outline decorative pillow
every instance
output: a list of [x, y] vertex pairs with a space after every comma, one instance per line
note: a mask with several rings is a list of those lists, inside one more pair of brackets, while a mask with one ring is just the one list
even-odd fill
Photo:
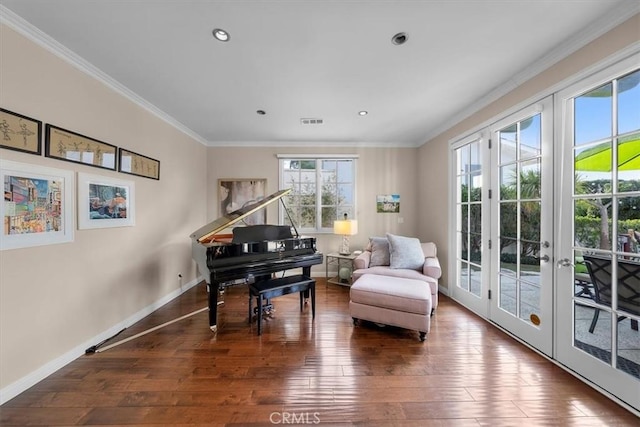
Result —
[[389, 243], [386, 237], [370, 237], [369, 245], [371, 252], [371, 258], [370, 262], [369, 267], [380, 266], [390, 266], [390, 260]]
[[387, 234], [387, 238], [389, 243], [390, 259], [390, 267], [396, 269], [409, 269], [420, 270], [424, 266], [425, 258], [419, 239], [415, 238]]

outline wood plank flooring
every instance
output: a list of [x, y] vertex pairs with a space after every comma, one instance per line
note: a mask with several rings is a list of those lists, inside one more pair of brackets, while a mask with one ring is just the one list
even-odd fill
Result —
[[[318, 278], [316, 319], [312, 321], [309, 305], [300, 314], [298, 294], [275, 298], [276, 316], [263, 324], [263, 335], [256, 336], [256, 322], [247, 323], [248, 291], [242, 285], [226, 290], [224, 306], [219, 308], [219, 332], [211, 333], [205, 311], [99, 353], [85, 355], [0, 407], [0, 425], [171, 425], [256, 426], [304, 424], [335, 426], [365, 425], [372, 426], [639, 426], [637, 417], [442, 295], [426, 341], [421, 343], [416, 332], [364, 323], [354, 327], [348, 312], [349, 288], [326, 284]], [[117, 336], [113, 343], [207, 306], [206, 286], [201, 284]]]

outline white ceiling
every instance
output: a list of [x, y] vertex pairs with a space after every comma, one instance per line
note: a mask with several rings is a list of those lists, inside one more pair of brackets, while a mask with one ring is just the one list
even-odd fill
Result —
[[[525, 81], [639, 11], [638, 0], [477, 0], [371, 1], [343, 0], [306, 1], [106, 0], [0, 0], [1, 20], [34, 39], [125, 94], [206, 145], [312, 145], [419, 146], [460, 119]], [[229, 31], [231, 40], [224, 44], [211, 37], [214, 27]], [[391, 37], [398, 32], [408, 32], [408, 42], [401, 46], [392, 45]], [[300, 125], [300, 118], [323, 118], [323, 125]], [[359, 110], [368, 110], [368, 116], [358, 116]], [[267, 115], [257, 115], [256, 110], [265, 110]]]

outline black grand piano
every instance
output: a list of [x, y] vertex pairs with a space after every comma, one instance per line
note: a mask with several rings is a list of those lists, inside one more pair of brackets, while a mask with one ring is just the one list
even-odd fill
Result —
[[[299, 236], [296, 227], [273, 225], [261, 225], [239, 226], [233, 228], [231, 235], [221, 233], [250, 215], [279, 200], [292, 190], [288, 189], [276, 192], [254, 204], [236, 210], [202, 227], [191, 234], [192, 244], [192, 256], [209, 286], [209, 325], [213, 333], [217, 331], [218, 292], [231, 284], [246, 283], [268, 279], [272, 274], [302, 267], [304, 276], [310, 276], [310, 266], [323, 263], [323, 254], [316, 252], [316, 238]], [[292, 227], [295, 232], [295, 237], [292, 232]]]

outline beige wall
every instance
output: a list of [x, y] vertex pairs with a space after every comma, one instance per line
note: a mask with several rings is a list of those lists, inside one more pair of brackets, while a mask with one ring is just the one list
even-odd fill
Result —
[[[218, 178], [267, 178], [267, 192], [272, 193], [278, 190], [279, 178], [279, 165], [277, 154], [357, 154], [357, 206], [358, 234], [350, 238], [350, 246], [351, 250], [362, 249], [366, 244], [370, 236], [383, 235], [387, 232], [404, 235], [415, 235], [418, 228], [418, 201], [415, 196], [418, 186], [417, 177], [417, 148], [384, 149], [380, 148], [307, 148], [274, 147], [262, 148], [210, 148], [208, 154], [208, 210], [207, 215], [210, 220], [218, 217], [217, 204]], [[388, 214], [376, 213], [376, 196], [383, 194], [400, 194], [400, 202], [401, 206], [399, 214]], [[324, 253], [337, 252], [342, 237], [331, 234], [315, 234], [318, 250]], [[278, 212], [275, 203], [268, 211], [267, 223], [276, 223]], [[324, 264], [312, 269], [312, 275], [324, 275]], [[398, 218], [402, 218], [403, 222], [399, 223]]]
[[191, 257], [190, 234], [206, 221], [206, 148], [106, 86], [3, 25], [0, 29], [0, 103], [1, 107], [161, 160], [161, 180], [157, 181], [28, 154], [1, 149], [0, 157], [8, 160], [135, 181], [136, 225], [130, 227], [75, 231], [75, 240], [71, 243], [0, 251], [0, 389], [7, 387], [169, 295], [180, 290], [178, 272], [183, 274], [183, 286], [197, 277]]
[[419, 151], [419, 201], [418, 210], [423, 220], [419, 222], [418, 236], [424, 239], [429, 239], [436, 242], [441, 263], [444, 269], [441, 286], [448, 287], [448, 275], [446, 270], [450, 254], [448, 235], [450, 220], [447, 197], [449, 170], [449, 144], [452, 139], [466, 134], [478, 127], [499, 118], [506, 111], [544, 92], [623, 49], [640, 40], [640, 13], [540, 74], [423, 145]]

